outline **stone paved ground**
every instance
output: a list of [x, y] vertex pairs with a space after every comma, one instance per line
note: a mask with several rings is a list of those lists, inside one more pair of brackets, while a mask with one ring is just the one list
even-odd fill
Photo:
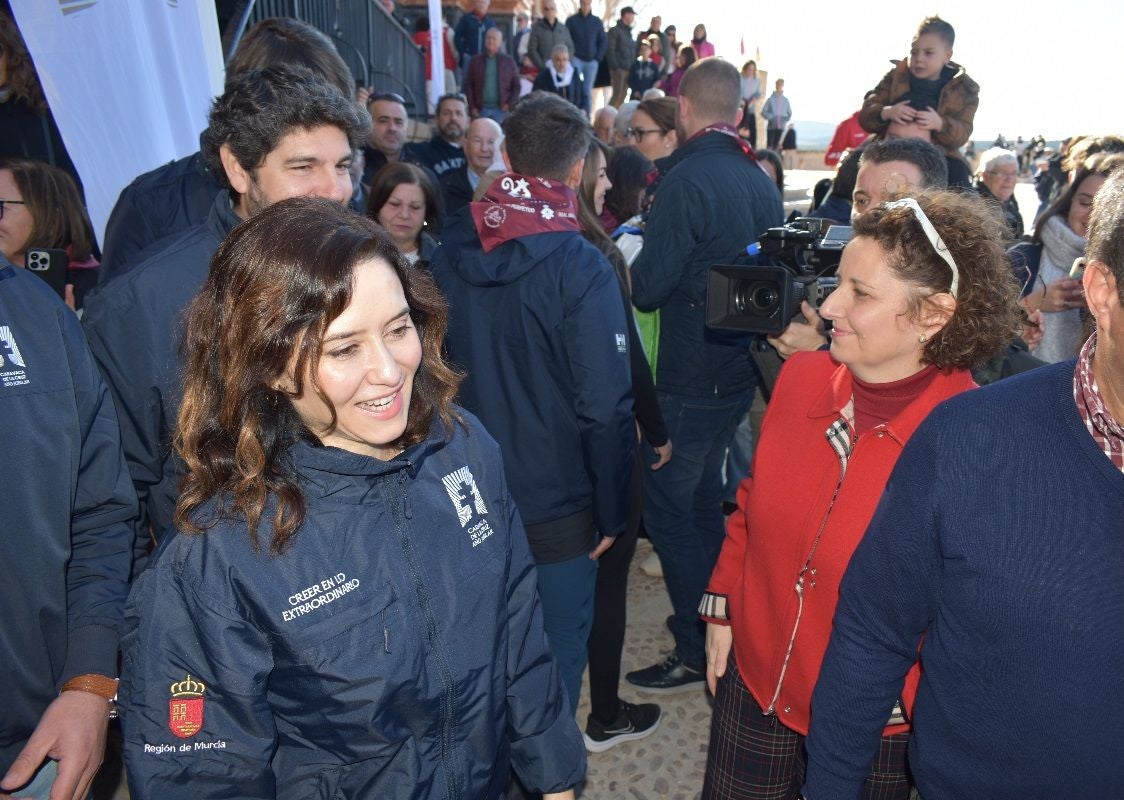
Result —
[[[670, 695], [645, 695], [623, 681], [623, 673], [662, 661], [673, 648], [673, 640], [664, 622], [672, 609], [662, 579], [647, 577], [638, 567], [652, 550], [647, 540], [640, 540], [630, 576], [628, 603], [628, 624], [623, 660], [621, 697], [630, 702], [657, 702], [664, 711], [660, 726], [654, 734], [640, 741], [622, 743], [602, 753], [590, 753], [587, 785], [582, 795], [583, 800], [695, 800], [700, 796], [710, 721], [710, 707], [705, 689]], [[588, 711], [588, 689], [586, 685], [578, 714], [579, 724], [584, 726]]]

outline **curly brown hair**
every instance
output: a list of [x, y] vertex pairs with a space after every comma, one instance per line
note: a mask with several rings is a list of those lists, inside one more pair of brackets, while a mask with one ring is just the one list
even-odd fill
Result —
[[[415, 376], [405, 432], [392, 446], [403, 448], [427, 438], [436, 414], [449, 432], [460, 419], [452, 403], [461, 377], [444, 362], [441, 349], [447, 325], [447, 305], [429, 274], [407, 264], [378, 224], [326, 199], [295, 198], [273, 204], [234, 229], [214, 255], [208, 279], [189, 309], [186, 337], [184, 391], [173, 445], [186, 466], [175, 516], [176, 524], [187, 533], [201, 533], [231, 514], [246, 520], [252, 547], [259, 549], [258, 527], [272, 495], [276, 500], [269, 550], [282, 554], [304, 520], [305, 499], [301, 484], [285, 457], [298, 440], [318, 442], [289, 400], [303, 393], [305, 380], [329, 410], [334, 407], [315, 380], [326, 328], [350, 305], [356, 265], [374, 259], [388, 263], [398, 275], [422, 344], [422, 361]], [[289, 373], [293, 384], [291, 393], [274, 388]], [[202, 507], [214, 501], [215, 507], [206, 513]], [[329, 431], [336, 423], [334, 409]]]
[[[972, 369], [998, 354], [1016, 335], [1020, 319], [1018, 302], [1020, 291], [1004, 249], [1005, 225], [983, 200], [971, 194], [945, 191], [923, 191], [912, 195], [942, 238], [957, 266], [959, 276], [955, 310], [944, 327], [923, 346], [922, 361], [944, 369]], [[888, 264], [898, 277], [912, 285], [909, 313], [913, 319], [919, 318], [933, 294], [949, 293], [953, 276], [949, 265], [939, 256], [910, 207], [881, 205], [854, 220], [854, 236], [871, 238], [887, 256]]]

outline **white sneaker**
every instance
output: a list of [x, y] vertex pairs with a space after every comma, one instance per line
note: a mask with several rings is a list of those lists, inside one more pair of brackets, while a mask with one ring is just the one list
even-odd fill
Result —
[[654, 549], [640, 564], [640, 569], [645, 575], [655, 578], [662, 578], [664, 574], [660, 560]]

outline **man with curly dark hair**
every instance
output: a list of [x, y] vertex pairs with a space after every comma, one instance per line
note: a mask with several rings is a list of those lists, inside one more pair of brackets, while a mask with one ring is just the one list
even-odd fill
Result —
[[303, 67], [274, 67], [237, 76], [213, 105], [208, 126], [201, 137], [203, 158], [223, 189], [216, 197], [208, 218], [88, 299], [83, 324], [95, 356], [110, 387], [121, 417], [123, 446], [142, 509], [142, 526], [138, 533], [139, 561], [143, 562], [149, 534], [158, 539], [172, 521], [179, 476], [170, 459], [170, 435], [179, 402], [179, 346], [182, 313], [205, 279], [212, 256], [228, 233], [243, 220], [272, 203], [294, 196], [320, 196], [345, 204], [353, 194], [349, 171], [353, 152], [362, 143], [371, 122], [368, 114], [331, 84]]

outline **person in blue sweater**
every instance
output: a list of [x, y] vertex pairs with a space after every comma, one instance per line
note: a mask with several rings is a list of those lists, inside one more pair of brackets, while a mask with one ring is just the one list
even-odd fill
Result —
[[1109, 178], [1096, 196], [1087, 238], [1083, 287], [1096, 328], [1077, 360], [1044, 367], [954, 398], [936, 409], [910, 440], [895, 468], [874, 518], [844, 577], [832, 637], [813, 698], [804, 797], [808, 800], [855, 798], [874, 757], [883, 723], [919, 647], [923, 674], [912, 715], [911, 769], [922, 800], [985, 798], [992, 800], [1084, 800], [1120, 796], [1124, 745], [1124, 697], [1114, 684], [1124, 658], [1124, 593], [1119, 590], [1124, 554], [1124, 171]]

